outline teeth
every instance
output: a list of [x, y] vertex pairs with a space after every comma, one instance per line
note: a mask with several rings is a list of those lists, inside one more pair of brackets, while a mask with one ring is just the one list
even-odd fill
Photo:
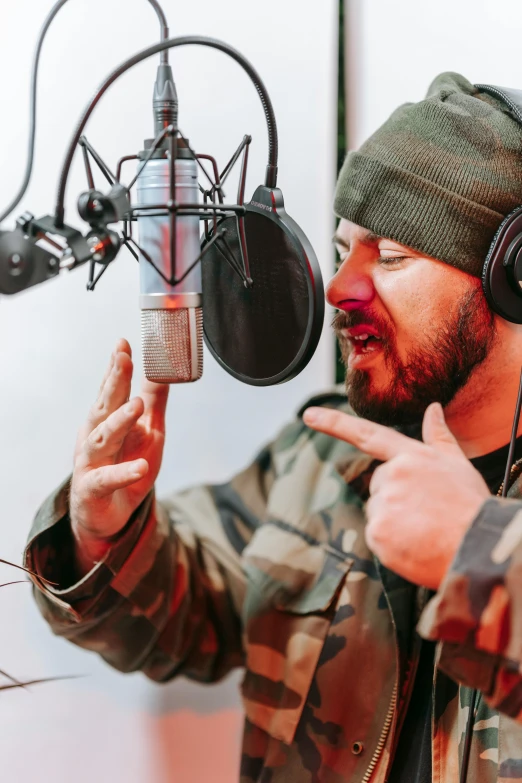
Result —
[[368, 339], [369, 335], [367, 333], [363, 333], [363, 334], [356, 336], [352, 339], [364, 341]]

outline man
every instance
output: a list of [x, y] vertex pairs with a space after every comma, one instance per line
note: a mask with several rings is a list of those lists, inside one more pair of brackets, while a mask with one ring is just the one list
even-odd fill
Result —
[[[54, 630], [125, 671], [140, 669], [157, 681], [180, 674], [205, 682], [215, 681], [238, 665], [246, 668], [242, 691], [246, 715], [241, 782], [299, 783], [383, 780], [409, 783], [522, 780], [522, 625], [521, 620], [522, 482], [515, 464], [510, 500], [495, 499], [503, 476], [522, 351], [522, 330], [490, 312], [481, 292], [480, 273], [492, 236], [505, 215], [522, 202], [522, 132], [505, 108], [454, 73], [437, 77], [423, 102], [403, 106], [345, 163], [338, 182], [335, 209], [341, 220], [335, 237], [342, 263], [328, 288], [328, 300], [339, 311], [334, 324], [346, 359], [348, 400], [355, 418], [340, 391], [322, 397], [227, 485], [194, 488], [159, 504], [151, 493], [161, 463], [167, 388], [145, 383], [141, 397], [127, 402], [132, 372], [130, 346], [121, 340], [77, 444], [73, 476], [42, 506], [29, 539], [26, 565], [56, 586], [35, 579], [37, 603]], [[518, 439], [515, 458], [522, 458], [522, 439]]]

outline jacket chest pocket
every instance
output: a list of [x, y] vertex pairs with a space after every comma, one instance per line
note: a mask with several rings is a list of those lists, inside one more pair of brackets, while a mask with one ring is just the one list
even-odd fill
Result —
[[316, 543], [309, 537], [290, 527], [269, 523], [258, 530], [243, 554], [247, 585], [243, 616], [246, 639], [246, 673], [241, 687], [246, 715], [249, 721], [273, 737], [287, 744], [292, 742], [333, 616], [341, 585], [353, 562], [331, 548]]

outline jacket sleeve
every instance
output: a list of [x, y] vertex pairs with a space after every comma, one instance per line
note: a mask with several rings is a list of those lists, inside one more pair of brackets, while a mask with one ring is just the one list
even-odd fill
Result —
[[180, 673], [195, 680], [206, 682], [216, 681], [244, 661], [240, 617], [246, 582], [241, 565], [241, 552], [265, 517], [266, 499], [272, 480], [272, 446], [263, 450], [248, 468], [225, 485], [197, 487], [177, 494], [160, 503], [150, 494], [137, 510], [106, 556], [82, 579], [76, 582], [71, 568], [73, 545], [68, 515], [68, 480], [44, 504], [36, 516], [25, 553], [25, 564], [34, 574], [35, 596], [38, 606], [54, 632], [84, 648], [98, 652], [112, 666], [122, 671], [142, 670], [153, 680], [164, 681]]
[[451, 566], [438, 591], [427, 605], [420, 619], [418, 630], [422, 637], [439, 641], [436, 665], [451, 678], [467, 686], [479, 689], [492, 707], [522, 722], [522, 502], [516, 500], [491, 498], [483, 506], [469, 529]]

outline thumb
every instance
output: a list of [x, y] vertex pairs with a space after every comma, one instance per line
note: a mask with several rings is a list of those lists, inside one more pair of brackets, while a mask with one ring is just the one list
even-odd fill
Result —
[[462, 453], [458, 443], [446, 424], [443, 409], [440, 403], [436, 402], [429, 405], [425, 412], [422, 429], [423, 440], [427, 445], [431, 445], [441, 452], [452, 453]]

